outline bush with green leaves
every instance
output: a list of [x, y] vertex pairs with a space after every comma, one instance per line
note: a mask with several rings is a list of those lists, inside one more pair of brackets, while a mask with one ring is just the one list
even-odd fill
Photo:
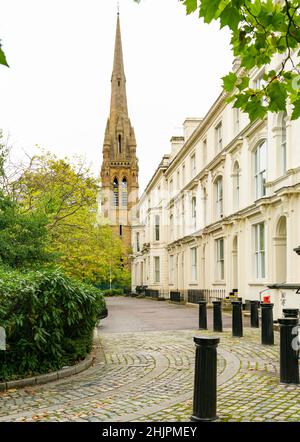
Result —
[[7, 341], [7, 351], [0, 351], [0, 381], [34, 375], [60, 369], [66, 365], [70, 365], [84, 358], [92, 349], [93, 330], [106, 308], [105, 301], [100, 291], [93, 286], [85, 284], [65, 276], [60, 269], [44, 269], [40, 271], [31, 271], [24, 273], [19, 271], [0, 268], [0, 325], [6, 329]]
[[111, 288], [113, 289], [109, 289], [103, 290], [101, 291], [104, 296], [120, 296], [124, 294], [124, 289], [120, 288]]
[[33, 210], [22, 213], [18, 204], [7, 196], [6, 197], [0, 189], [0, 263], [16, 268], [29, 267], [33, 268], [37, 266], [50, 261], [54, 259], [55, 255], [46, 251], [49, 239], [46, 226], [47, 220], [43, 214], [37, 211]]

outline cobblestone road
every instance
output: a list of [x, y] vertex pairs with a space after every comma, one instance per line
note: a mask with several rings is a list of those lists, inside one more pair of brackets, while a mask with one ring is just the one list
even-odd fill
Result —
[[[214, 333], [194, 330], [157, 330], [155, 319], [151, 328], [157, 331], [133, 331], [134, 319], [130, 322], [127, 306], [134, 302], [123, 298], [117, 301], [109, 300], [111, 306], [121, 303], [126, 319], [126, 332], [117, 331], [122, 329], [121, 315], [117, 316], [118, 324], [111, 318], [105, 326], [99, 328], [95, 340], [95, 350], [96, 358], [94, 366], [84, 372], [73, 377], [41, 386], [10, 391], [0, 394], [0, 421], [145, 421], [149, 422], [178, 421], [189, 421], [192, 411], [194, 356], [193, 335]], [[221, 421], [300, 421], [299, 401], [300, 387], [279, 385], [278, 376], [278, 335], [275, 336], [276, 344], [272, 347], [260, 346], [260, 331], [246, 328], [243, 339], [232, 338], [229, 329], [220, 335], [221, 341], [218, 350], [218, 414]], [[158, 314], [162, 304], [155, 301], [135, 300], [134, 305], [150, 308]], [[164, 309], [168, 310], [166, 324], [170, 323], [172, 315], [178, 315], [178, 308], [164, 303]], [[194, 308], [181, 307], [184, 314], [190, 316], [190, 327], [194, 327], [192, 318], [198, 314]], [[134, 316], [134, 308], [130, 313]], [[141, 316], [135, 320], [140, 322]]]

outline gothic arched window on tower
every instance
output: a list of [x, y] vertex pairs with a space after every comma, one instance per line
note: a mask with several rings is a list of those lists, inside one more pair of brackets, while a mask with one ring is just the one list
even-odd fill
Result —
[[118, 135], [118, 151], [120, 155], [122, 152], [122, 139], [121, 135]]
[[126, 207], [127, 206], [128, 196], [128, 190], [127, 179], [125, 178], [123, 178], [122, 183], [122, 206]]
[[119, 189], [118, 180], [119, 179], [115, 178], [113, 184], [113, 206], [117, 207], [118, 205], [119, 207]]

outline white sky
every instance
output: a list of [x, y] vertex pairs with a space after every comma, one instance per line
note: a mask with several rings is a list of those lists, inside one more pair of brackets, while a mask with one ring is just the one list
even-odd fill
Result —
[[[104, 131], [109, 111], [111, 78], [116, 21], [117, 0], [0, 0], [0, 36], [11, 69], [0, 66], [0, 126], [10, 137], [10, 142], [19, 156], [24, 155], [23, 150], [32, 154], [36, 144], [61, 156], [83, 155], [95, 174], [99, 174], [101, 163]], [[129, 112], [136, 134], [140, 167], [140, 187], [142, 191], [156, 168], [163, 154], [170, 151], [170, 136], [181, 134], [181, 125], [186, 117], [203, 117], [221, 90], [221, 77], [231, 69], [232, 59], [229, 33], [219, 29], [216, 23], [207, 25], [195, 15], [186, 17], [184, 7], [178, 0], [143, 0], [139, 5], [130, 0], [120, 0], [120, 14]]]

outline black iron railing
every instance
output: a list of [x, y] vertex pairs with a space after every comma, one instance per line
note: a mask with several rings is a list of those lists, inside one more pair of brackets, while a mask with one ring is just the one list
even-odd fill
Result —
[[182, 296], [181, 292], [177, 291], [170, 291], [170, 301], [175, 302], [181, 302], [183, 300], [183, 296]]
[[159, 290], [150, 289], [146, 289], [145, 292], [145, 296], [148, 297], [156, 299], [159, 298]]
[[212, 301], [225, 299], [226, 297], [226, 290], [224, 289], [189, 289], [187, 295], [187, 301], [190, 303], [194, 303], [196, 304], [200, 302], [198, 301], [205, 301], [211, 303]]

